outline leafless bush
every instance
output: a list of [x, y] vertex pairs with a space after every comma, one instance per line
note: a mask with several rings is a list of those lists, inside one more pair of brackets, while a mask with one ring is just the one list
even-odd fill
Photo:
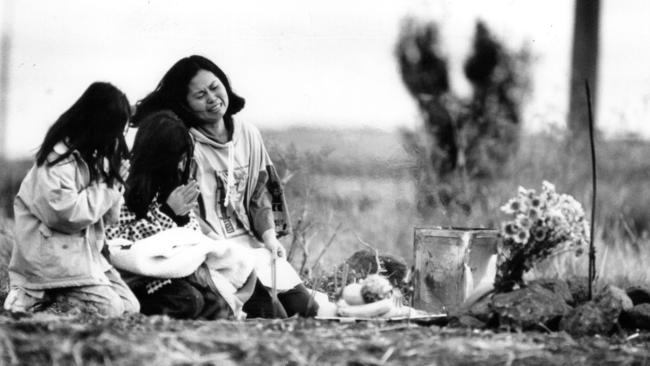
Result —
[[420, 187], [418, 193], [420, 213], [428, 217], [432, 208], [459, 206], [464, 211], [468, 211], [473, 200], [476, 186], [471, 186], [469, 182], [496, 178], [514, 154], [518, 145], [520, 126], [520, 110], [529, 89], [528, 70], [530, 55], [526, 48], [516, 52], [506, 49], [482, 21], [477, 23], [471, 53], [464, 65], [465, 75], [472, 86], [473, 92], [470, 98], [462, 98], [454, 95], [449, 81], [447, 61], [440, 46], [437, 25], [433, 23], [420, 24], [411, 18], [404, 22], [397, 44], [396, 51], [403, 82], [418, 104], [424, 123], [421, 131], [403, 131], [403, 142], [419, 163], [414, 170], [416, 179]]

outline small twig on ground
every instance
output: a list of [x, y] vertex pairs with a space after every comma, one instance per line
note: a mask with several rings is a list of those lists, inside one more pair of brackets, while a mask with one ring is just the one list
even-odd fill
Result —
[[540, 321], [537, 325], [541, 328], [545, 330], [547, 333], [552, 334], [554, 333], [545, 325], [541, 322]]
[[381, 365], [385, 364], [394, 352], [395, 351], [395, 347], [391, 347], [393, 346], [389, 347], [380, 360], [379, 363]]
[[375, 253], [375, 257], [377, 266], [377, 274], [378, 274], [384, 271], [383, 270], [379, 257], [379, 251], [372, 246], [361, 239], [359, 235], [355, 232], [355, 236], [360, 243], [364, 246], [368, 248]]

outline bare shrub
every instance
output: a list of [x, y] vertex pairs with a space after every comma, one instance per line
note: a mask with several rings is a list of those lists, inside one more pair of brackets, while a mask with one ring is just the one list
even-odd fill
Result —
[[403, 82], [418, 104], [424, 123], [421, 131], [403, 131], [404, 144], [419, 162], [414, 170], [418, 186], [418, 210], [424, 216], [430, 216], [434, 208], [459, 209], [468, 213], [478, 193], [477, 186], [470, 183], [480, 180], [479, 186], [498, 176], [517, 149], [519, 139], [521, 107], [529, 89], [528, 68], [531, 59], [528, 50], [512, 51], [506, 49], [481, 20], [477, 23], [471, 53], [464, 65], [465, 75], [471, 84], [473, 91], [470, 98], [461, 98], [454, 94], [449, 82], [447, 61], [441, 49], [436, 23], [419, 24], [411, 18], [404, 22], [397, 44], [396, 53]]

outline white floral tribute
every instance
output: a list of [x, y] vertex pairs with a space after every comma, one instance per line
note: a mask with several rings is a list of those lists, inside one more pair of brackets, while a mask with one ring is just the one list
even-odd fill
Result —
[[512, 218], [502, 223], [500, 233], [502, 239], [498, 248], [497, 259], [497, 273], [495, 281], [495, 289], [502, 291], [509, 291], [515, 286], [521, 286], [523, 282], [523, 273], [533, 267], [534, 263], [542, 260], [557, 252], [571, 250], [580, 256], [588, 243], [589, 225], [585, 218], [584, 211], [580, 203], [568, 194], [558, 194], [553, 184], [544, 180], [540, 194], [532, 189], [519, 187], [517, 196], [509, 200], [500, 210]]

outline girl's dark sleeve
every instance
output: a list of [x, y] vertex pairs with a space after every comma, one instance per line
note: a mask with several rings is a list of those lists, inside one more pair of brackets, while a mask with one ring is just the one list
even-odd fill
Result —
[[271, 161], [264, 147], [263, 149], [264, 158], [262, 160], [263, 164], [251, 197], [249, 208], [249, 214], [256, 236], [260, 239], [262, 234], [269, 229], [275, 229], [278, 238], [289, 234], [291, 229], [288, 210], [282, 185], [274, 166]]

